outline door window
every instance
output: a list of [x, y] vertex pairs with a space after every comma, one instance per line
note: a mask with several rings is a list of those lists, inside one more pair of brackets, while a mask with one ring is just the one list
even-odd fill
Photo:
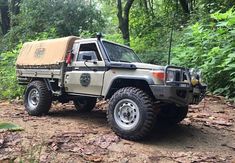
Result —
[[101, 57], [98, 49], [96, 43], [89, 43], [85, 44], [80, 44], [79, 51], [78, 49], [78, 54], [76, 60], [77, 61], [81, 61], [83, 57], [79, 55], [84, 55], [86, 53], [92, 54], [93, 52], [92, 59], [98, 59], [96, 60], [101, 61], [102, 59]]

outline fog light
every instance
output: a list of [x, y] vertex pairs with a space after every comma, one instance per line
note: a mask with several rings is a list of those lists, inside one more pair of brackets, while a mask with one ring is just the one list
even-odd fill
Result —
[[199, 82], [197, 79], [193, 78], [191, 81], [192, 85], [194, 86], [200, 83]]

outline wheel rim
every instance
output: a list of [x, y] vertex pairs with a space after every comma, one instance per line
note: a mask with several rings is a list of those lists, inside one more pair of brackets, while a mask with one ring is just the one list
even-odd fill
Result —
[[38, 105], [39, 103], [40, 97], [39, 92], [36, 88], [32, 88], [34, 89], [30, 90], [28, 97], [28, 104], [31, 110], [35, 109]]
[[115, 121], [119, 127], [125, 130], [130, 130], [134, 128], [138, 123], [140, 118], [140, 115], [139, 108], [135, 102], [129, 99], [124, 99], [120, 101], [116, 104], [114, 111], [114, 117]]

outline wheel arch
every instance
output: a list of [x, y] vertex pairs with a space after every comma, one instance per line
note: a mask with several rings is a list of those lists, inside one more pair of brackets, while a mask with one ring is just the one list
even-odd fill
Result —
[[30, 78], [29, 82], [27, 83], [29, 84], [33, 82], [34, 81], [43, 81], [46, 85], [48, 90], [51, 91], [52, 89], [52, 87], [48, 79], [44, 78]]
[[153, 80], [149, 78], [136, 77], [132, 78], [128, 77], [115, 77], [117, 78], [113, 79], [105, 96], [105, 99], [110, 99], [115, 92], [120, 89], [126, 87], [134, 87], [138, 88], [142, 90], [148, 94], [152, 97], [153, 97], [152, 91], [151, 90], [149, 86], [149, 85], [154, 84]]
[[43, 81], [45, 83], [48, 90], [49, 91], [53, 92], [52, 93], [60, 89], [58, 86], [58, 80], [54, 79], [53, 81], [55, 82], [50, 82], [50, 79], [44, 78], [30, 78], [28, 82], [28, 84], [29, 84], [34, 81]]

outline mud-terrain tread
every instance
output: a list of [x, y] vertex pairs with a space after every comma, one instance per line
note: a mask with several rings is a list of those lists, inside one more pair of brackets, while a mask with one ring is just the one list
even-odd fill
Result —
[[[107, 116], [108, 122], [112, 129], [116, 134], [122, 138], [135, 141], [137, 140], [141, 140], [147, 136], [154, 127], [155, 122], [156, 118], [156, 114], [153, 106], [153, 102], [151, 97], [146, 93], [142, 90], [134, 87], [124, 87], [117, 91], [112, 97], [109, 102], [109, 107], [107, 111]], [[136, 130], [131, 133], [127, 133], [119, 128], [114, 119], [113, 113], [115, 106], [115, 105], [120, 99], [121, 98], [126, 98], [125, 96], [133, 97], [138, 99], [142, 105], [138, 106], [140, 110], [143, 114], [141, 117], [143, 122], [143, 117], [147, 117], [146, 118], [140, 127], [139, 125]]]
[[90, 112], [93, 110], [97, 102], [97, 98], [93, 97], [82, 97], [86, 99], [86, 100], [90, 100], [89, 101], [84, 107], [79, 106], [79, 103], [77, 103], [79, 99], [75, 100], [73, 100], [74, 105], [77, 111], [81, 113]]
[[[24, 97], [24, 102], [25, 108], [29, 115], [35, 116], [39, 116], [48, 113], [51, 107], [52, 99], [52, 95], [51, 91], [49, 91], [44, 81], [37, 80], [32, 82], [27, 86], [26, 91]], [[28, 96], [27, 96], [30, 90], [34, 88], [36, 88], [39, 92], [40, 98], [39, 103], [36, 109], [32, 110], [30, 110], [27, 102], [28, 100]]]

